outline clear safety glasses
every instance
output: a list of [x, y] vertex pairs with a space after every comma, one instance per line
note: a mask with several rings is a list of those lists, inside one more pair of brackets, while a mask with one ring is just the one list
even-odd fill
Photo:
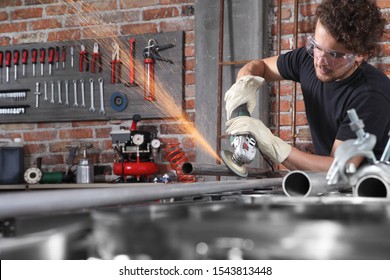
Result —
[[330, 50], [326, 50], [319, 45], [312, 36], [308, 36], [307, 38], [306, 45], [307, 52], [308, 52], [310, 56], [315, 57], [321, 57], [321, 56], [327, 59], [328, 63], [346, 64], [345, 65], [345, 66], [349, 65], [354, 62], [357, 56], [356, 54], [348, 53], [342, 53]]

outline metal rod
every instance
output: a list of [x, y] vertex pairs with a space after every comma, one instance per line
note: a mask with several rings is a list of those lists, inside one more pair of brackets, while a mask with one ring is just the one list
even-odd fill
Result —
[[[182, 166], [182, 170], [184, 174], [200, 175], [221, 176], [238, 176], [224, 165], [202, 164], [191, 163], [186, 161]], [[246, 167], [248, 173], [248, 177], [266, 177], [270, 178], [281, 177], [283, 176], [278, 172], [273, 172], [269, 169], [255, 168]]]
[[22, 191], [0, 194], [0, 218], [7, 218], [25, 215], [30, 215], [47, 213], [52, 213], [56, 211], [67, 211], [85, 209], [106, 206], [115, 206], [139, 202], [154, 201], [159, 199], [201, 195], [203, 194], [235, 191], [240, 190], [257, 189], [281, 186], [282, 182], [282, 178], [273, 178], [271, 179], [235, 180], [226, 181], [167, 184], [138, 183], [133, 185], [127, 184], [89, 184], [82, 189], [53, 190], [31, 191]]
[[328, 185], [327, 182], [325, 173], [320, 173], [297, 171], [292, 171], [284, 177], [282, 186], [284, 193], [288, 196], [304, 196], [302, 197], [321, 195], [332, 191], [351, 188], [349, 184], [342, 184]]
[[[281, 82], [277, 80], [276, 89], [276, 124], [275, 122], [276, 130], [276, 134], [279, 138], [280, 136], [280, 123], [281, 103]], [[277, 55], [280, 55], [281, 53], [282, 46], [281, 42], [282, 38], [281, 28], [282, 22], [282, 0], [278, 0], [277, 21]]]
[[[386, 163], [384, 162], [388, 162], [390, 158], [390, 138], [389, 139], [386, 146], [384, 151], [381, 157], [380, 161]], [[388, 136], [390, 137], [390, 131], [389, 132]]]
[[[293, 83], [292, 104], [292, 125], [291, 130], [292, 142], [292, 146], [296, 147], [296, 142], [297, 134], [296, 136], [297, 116], [297, 82]], [[299, 30], [298, 29], [299, 19], [298, 15], [299, 9], [299, 0], [294, 0], [294, 49], [298, 49], [298, 34]]]

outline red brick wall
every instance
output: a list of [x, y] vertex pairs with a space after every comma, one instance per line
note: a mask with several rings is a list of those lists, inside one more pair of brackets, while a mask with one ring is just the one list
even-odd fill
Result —
[[[15, 45], [34, 42], [44, 42], [85, 39], [95, 36], [96, 27], [92, 14], [89, 23], [77, 21], [79, 13], [99, 12], [106, 24], [113, 27], [109, 31], [119, 35], [173, 31], [180, 30], [185, 31], [185, 97], [184, 108], [190, 119], [195, 120], [195, 61], [194, 46], [195, 40], [193, 6], [196, 0], [99, 0], [95, 1], [55, 0], [2, 0], [0, 4], [0, 45]], [[28, 166], [33, 164], [37, 156], [42, 156], [44, 165], [47, 170], [64, 170], [64, 163], [68, 154], [66, 146], [79, 139], [91, 141], [95, 144], [91, 154], [95, 164], [109, 167], [113, 160], [114, 154], [111, 144], [110, 132], [113, 127], [119, 125], [130, 126], [130, 121], [120, 122], [84, 121], [79, 122], [44, 123], [32, 124], [0, 124], [0, 138], [23, 138], [25, 142], [25, 152]], [[180, 142], [190, 159], [194, 160], [194, 144], [190, 135], [181, 134], [174, 129], [178, 125], [168, 120], [141, 121], [140, 125], [157, 128], [159, 138], [164, 142]], [[283, 139], [292, 140], [291, 124], [292, 120], [292, 84], [284, 81], [281, 85], [281, 97], [280, 134]], [[282, 51], [289, 50], [293, 47], [294, 0], [282, 0]], [[297, 94], [297, 113], [296, 144], [301, 148], [310, 150], [311, 143], [301, 95]], [[311, 32], [309, 24], [318, 2], [313, 0], [299, 0], [299, 29], [300, 37]], [[378, 59], [372, 60], [376, 65], [390, 75], [390, 32], [387, 30]], [[277, 0], [269, 0], [272, 5], [269, 12], [272, 26], [273, 39], [270, 43], [271, 52], [276, 53], [276, 29]], [[384, 11], [386, 18], [390, 18], [390, 1], [386, 0], [376, 1]], [[271, 110], [275, 112], [275, 99], [272, 99]], [[273, 129], [275, 129], [275, 113], [272, 113]], [[103, 168], [108, 174], [111, 169]]]

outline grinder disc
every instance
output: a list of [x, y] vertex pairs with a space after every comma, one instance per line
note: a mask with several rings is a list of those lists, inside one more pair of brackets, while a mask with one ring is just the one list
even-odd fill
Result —
[[227, 150], [223, 150], [223, 148], [220, 152], [221, 159], [230, 170], [240, 177], [246, 178], [248, 176], [248, 172], [246, 167], [243, 165], [241, 165], [241, 166], [235, 163], [232, 158], [233, 154], [233, 153]]

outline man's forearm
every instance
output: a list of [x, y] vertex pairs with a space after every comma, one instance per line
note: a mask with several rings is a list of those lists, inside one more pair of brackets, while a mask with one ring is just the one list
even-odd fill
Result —
[[320, 156], [307, 153], [301, 151], [294, 147], [293, 147], [290, 154], [281, 164], [290, 170], [299, 170], [319, 172], [327, 172], [332, 164], [334, 158], [332, 157]]

